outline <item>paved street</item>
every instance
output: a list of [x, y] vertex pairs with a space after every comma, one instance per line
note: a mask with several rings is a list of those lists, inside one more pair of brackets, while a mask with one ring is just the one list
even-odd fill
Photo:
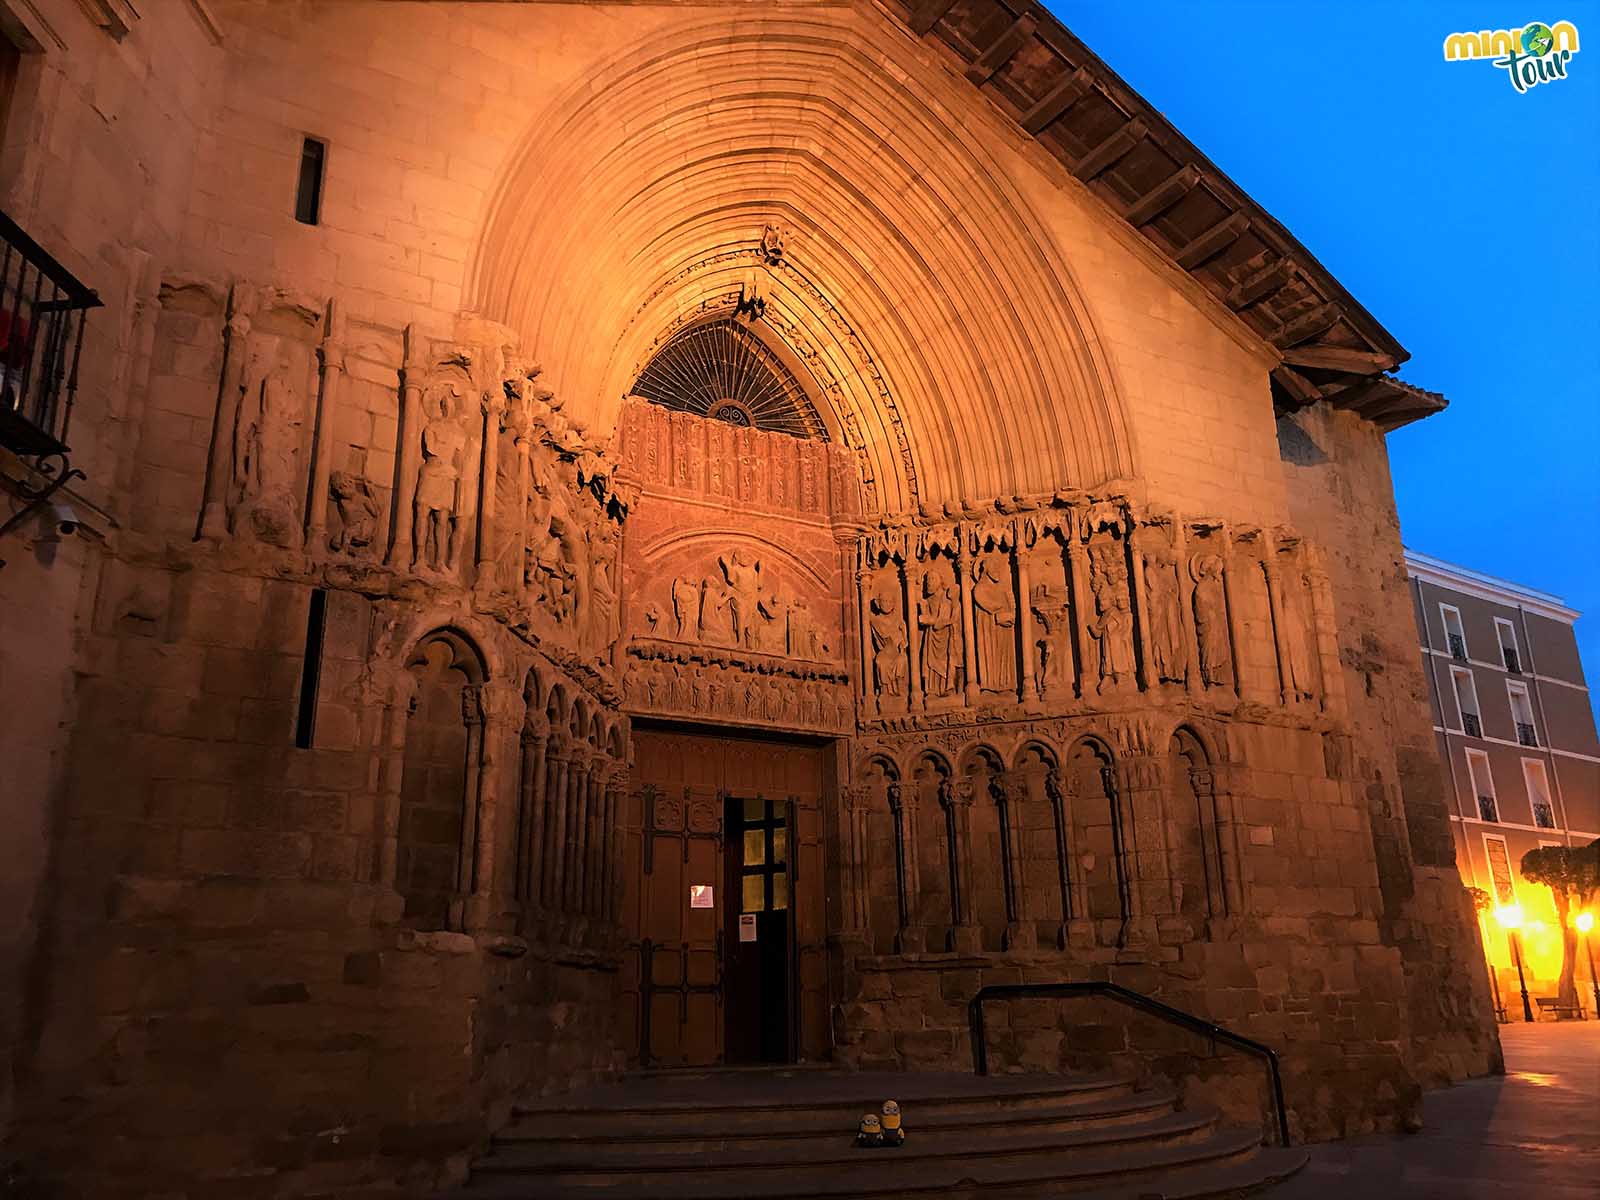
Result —
[[1508, 1073], [1503, 1078], [1479, 1080], [1427, 1095], [1424, 1132], [1414, 1135], [1376, 1135], [1313, 1148], [1312, 1162], [1296, 1178], [1270, 1193], [1274, 1200], [1349, 1200], [1353, 1197], [1416, 1200], [1512, 1200], [1526, 1196], [1540, 1200], [1596, 1200], [1600, 1195], [1600, 1020], [1590, 1022], [1515, 1024], [1500, 1028]]

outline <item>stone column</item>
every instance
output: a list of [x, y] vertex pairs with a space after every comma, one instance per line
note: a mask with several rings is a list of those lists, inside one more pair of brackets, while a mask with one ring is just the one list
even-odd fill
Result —
[[1194, 621], [1186, 525], [1175, 517], [1173, 554], [1176, 590], [1175, 597], [1185, 641], [1186, 691], [1192, 698], [1204, 693], [1204, 684], [1200, 670], [1198, 633]]
[[1283, 607], [1277, 566], [1272, 557], [1273, 550], [1270, 544], [1264, 551], [1261, 566], [1265, 579], [1279, 680], [1278, 695], [1280, 704], [1289, 704], [1288, 656], [1282, 619]]
[[613, 927], [617, 924], [620, 901], [620, 865], [622, 842], [620, 823], [624, 788], [622, 763], [618, 763], [609, 775], [604, 796], [604, 812], [602, 825], [603, 857], [600, 873], [600, 916], [606, 926]]
[[1237, 599], [1234, 592], [1232, 576], [1234, 568], [1234, 560], [1232, 550], [1233, 538], [1225, 527], [1218, 533], [1221, 541], [1222, 580], [1232, 672], [1234, 676], [1234, 689], [1237, 696], [1242, 699], [1244, 691], [1243, 670], [1237, 612]]
[[463, 810], [462, 828], [458, 850], [458, 869], [455, 884], [456, 897], [451, 906], [451, 926], [459, 931], [465, 927], [466, 900], [476, 889], [476, 858], [481, 797], [484, 729], [482, 690], [477, 684], [463, 687], [461, 695], [462, 717], [466, 732], [466, 748], [464, 765]]
[[917, 616], [918, 608], [918, 575], [912, 559], [908, 557], [899, 562], [899, 568], [903, 605], [906, 617], [908, 663], [909, 667], [907, 702], [908, 713], [919, 711], [925, 706], [920, 665], [920, 640]]
[[585, 862], [585, 895], [584, 910], [591, 919], [598, 922], [601, 918], [601, 905], [604, 888], [603, 870], [606, 859], [606, 837], [608, 828], [605, 811], [606, 798], [609, 788], [608, 776], [614, 765], [602, 756], [591, 774], [589, 784], [589, 815]]
[[870, 790], [862, 786], [848, 786], [841, 789], [841, 805], [845, 820], [841, 832], [845, 870], [846, 902], [845, 933], [864, 934], [870, 927], [869, 899], [870, 889], [867, 821], [870, 802]]
[[1070, 924], [1075, 917], [1074, 906], [1075, 895], [1082, 895], [1082, 884], [1077, 875], [1080, 866], [1077, 862], [1063, 788], [1059, 771], [1051, 769], [1044, 777], [1045, 793], [1051, 808], [1054, 827], [1057, 874], [1060, 898], [1060, 921], [1056, 935], [1056, 948], [1065, 949], [1069, 943]]
[[979, 953], [982, 949], [981, 929], [977, 925], [974, 914], [971, 814], [974, 799], [971, 782], [963, 780], [953, 786], [947, 785], [947, 819], [955, 869], [952, 873], [952, 908], [956, 923], [952, 929], [948, 949], [962, 953]]
[[1136, 544], [1131, 529], [1125, 542], [1127, 564], [1130, 568], [1129, 587], [1130, 616], [1134, 623], [1136, 638], [1136, 681], [1142, 690], [1153, 690], [1160, 683], [1155, 673], [1152, 645], [1152, 632], [1149, 627], [1148, 605], [1146, 600], [1143, 550]]
[[1095, 643], [1088, 633], [1088, 622], [1093, 619], [1094, 603], [1089, 583], [1084, 544], [1076, 535], [1075, 527], [1064, 530], [1068, 581], [1071, 594], [1072, 643], [1075, 657], [1074, 668], [1074, 690], [1076, 698], [1083, 698], [1090, 686], [1091, 668], [1089, 662], [1090, 647]]
[[228, 318], [224, 335], [224, 354], [217, 408], [212, 432], [199, 531], [200, 538], [218, 542], [227, 536], [227, 498], [231, 488], [234, 469], [234, 444], [247, 360], [251, 318], [257, 306], [257, 294], [248, 284], [234, 284], [230, 293]]
[[1018, 599], [1016, 620], [1018, 644], [1018, 676], [1019, 700], [1026, 701], [1038, 695], [1035, 673], [1035, 642], [1033, 612], [1031, 604], [1028, 557], [1019, 534], [1013, 553], [1016, 566], [1015, 576]]
[[482, 403], [483, 421], [483, 439], [481, 481], [475, 558], [477, 569], [475, 582], [481, 587], [492, 587], [494, 579], [485, 577], [485, 572], [492, 567], [494, 552], [494, 533], [496, 486], [499, 467], [498, 461], [501, 417], [507, 408], [504, 388], [492, 388], [484, 394]]
[[384, 563], [407, 568], [411, 566], [414, 541], [414, 503], [420, 465], [422, 428], [421, 393], [425, 368], [421, 346], [422, 336], [414, 325], [408, 325], [405, 332], [404, 365], [402, 369], [401, 412], [397, 449], [398, 459], [398, 484], [392, 501], [393, 535]]
[[522, 767], [518, 859], [519, 897], [527, 908], [539, 907], [540, 859], [544, 845], [545, 759], [549, 725], [543, 714], [530, 710], [525, 717], [521, 733]]
[[497, 858], [500, 818], [505, 803], [505, 758], [519, 723], [522, 696], [508, 684], [491, 682], [479, 688], [479, 703], [483, 721], [483, 732], [479, 771], [478, 811], [475, 824], [473, 887], [474, 899], [482, 908], [479, 917], [484, 921], [493, 916], [494, 896], [505, 897], [511, 890], [512, 879], [509, 873], [500, 871]]
[[869, 576], [863, 562], [857, 572], [861, 683], [860, 690], [863, 714], [874, 715], [880, 710], [872, 671], [871, 620], [869, 589]]
[[1227, 769], [1214, 769], [1209, 776], [1216, 816], [1219, 865], [1228, 917], [1236, 919], [1245, 915], [1248, 908], [1248, 890], [1245, 883], [1243, 845], [1232, 771]]
[[547, 752], [546, 821], [542, 855], [541, 902], [547, 913], [557, 911], [561, 907], [564, 857], [563, 851], [568, 802], [567, 784], [569, 744], [564, 734], [556, 733], [551, 736]]
[[306, 526], [306, 545], [319, 552], [328, 549], [324, 542], [329, 496], [333, 427], [345, 364], [344, 322], [336, 301], [330, 300], [328, 306], [326, 332], [318, 351], [321, 378]]
[[990, 787], [998, 804], [1003, 807], [1005, 820], [1005, 836], [1003, 850], [1008, 859], [1007, 880], [1007, 925], [1004, 949], [1034, 949], [1037, 945], [1037, 930], [1028, 901], [1024, 827], [1025, 800], [1027, 793], [1027, 781], [1021, 774], [1014, 774], [991, 781]]
[[964, 692], [966, 704], [970, 707], [977, 707], [981, 697], [976, 668], [974, 620], [971, 591], [972, 585], [968, 568], [968, 556], [963, 543], [955, 551], [953, 559], [959, 585], [963, 642]]
[[563, 831], [562, 906], [564, 912], [574, 916], [579, 910], [581, 860], [580, 856], [586, 805], [587, 782], [592, 754], [586, 745], [574, 746], [569, 761], [567, 781], [566, 818]]
[[1123, 915], [1121, 941], [1125, 943], [1142, 915], [1142, 906], [1134, 827], [1131, 811], [1133, 806], [1129, 793], [1119, 775], [1126, 777], [1126, 767], [1111, 766], [1102, 769], [1102, 784], [1110, 801], [1116, 871], [1122, 899]]

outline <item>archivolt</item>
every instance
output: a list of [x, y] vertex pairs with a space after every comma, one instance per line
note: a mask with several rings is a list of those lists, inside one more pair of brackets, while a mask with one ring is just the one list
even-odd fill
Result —
[[[663, 331], [753, 285], [767, 302], [766, 322], [820, 381], [818, 403], [832, 432], [858, 450], [878, 510], [956, 506], [997, 496], [1088, 486], [1134, 473], [1130, 433], [1104, 356], [1060, 252], [984, 146], [998, 129], [897, 30], [870, 13], [835, 8], [824, 15], [739, 13], [655, 36], [620, 53], [537, 119], [499, 181], [469, 284], [474, 307], [520, 331], [576, 417], [609, 428], [632, 378]], [[768, 271], [756, 246], [769, 221], [786, 229], [784, 264]]]

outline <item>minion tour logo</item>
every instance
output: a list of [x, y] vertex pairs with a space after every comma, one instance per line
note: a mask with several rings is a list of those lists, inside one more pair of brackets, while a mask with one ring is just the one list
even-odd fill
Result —
[[1444, 38], [1443, 50], [1445, 61], [1468, 61], [1486, 58], [1495, 66], [1507, 71], [1512, 85], [1519, 94], [1539, 84], [1566, 78], [1568, 61], [1579, 51], [1579, 33], [1571, 21], [1560, 21], [1550, 25], [1535, 21], [1519, 29], [1453, 33]]

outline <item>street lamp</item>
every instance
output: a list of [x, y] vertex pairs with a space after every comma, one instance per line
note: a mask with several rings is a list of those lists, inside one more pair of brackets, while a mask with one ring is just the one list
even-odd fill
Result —
[[1496, 919], [1506, 931], [1518, 976], [1525, 1022], [1532, 1023], [1534, 1018], [1525, 979], [1520, 942], [1517, 932], [1523, 922], [1520, 906], [1513, 904], [1500, 906], [1495, 909]]
[[1582, 911], [1575, 917], [1574, 924], [1583, 938], [1591, 974], [1591, 984], [1596, 1010], [1596, 1016], [1600, 1019], [1600, 977], [1596, 977], [1592, 932], [1595, 922], [1594, 914], [1589, 911]]

